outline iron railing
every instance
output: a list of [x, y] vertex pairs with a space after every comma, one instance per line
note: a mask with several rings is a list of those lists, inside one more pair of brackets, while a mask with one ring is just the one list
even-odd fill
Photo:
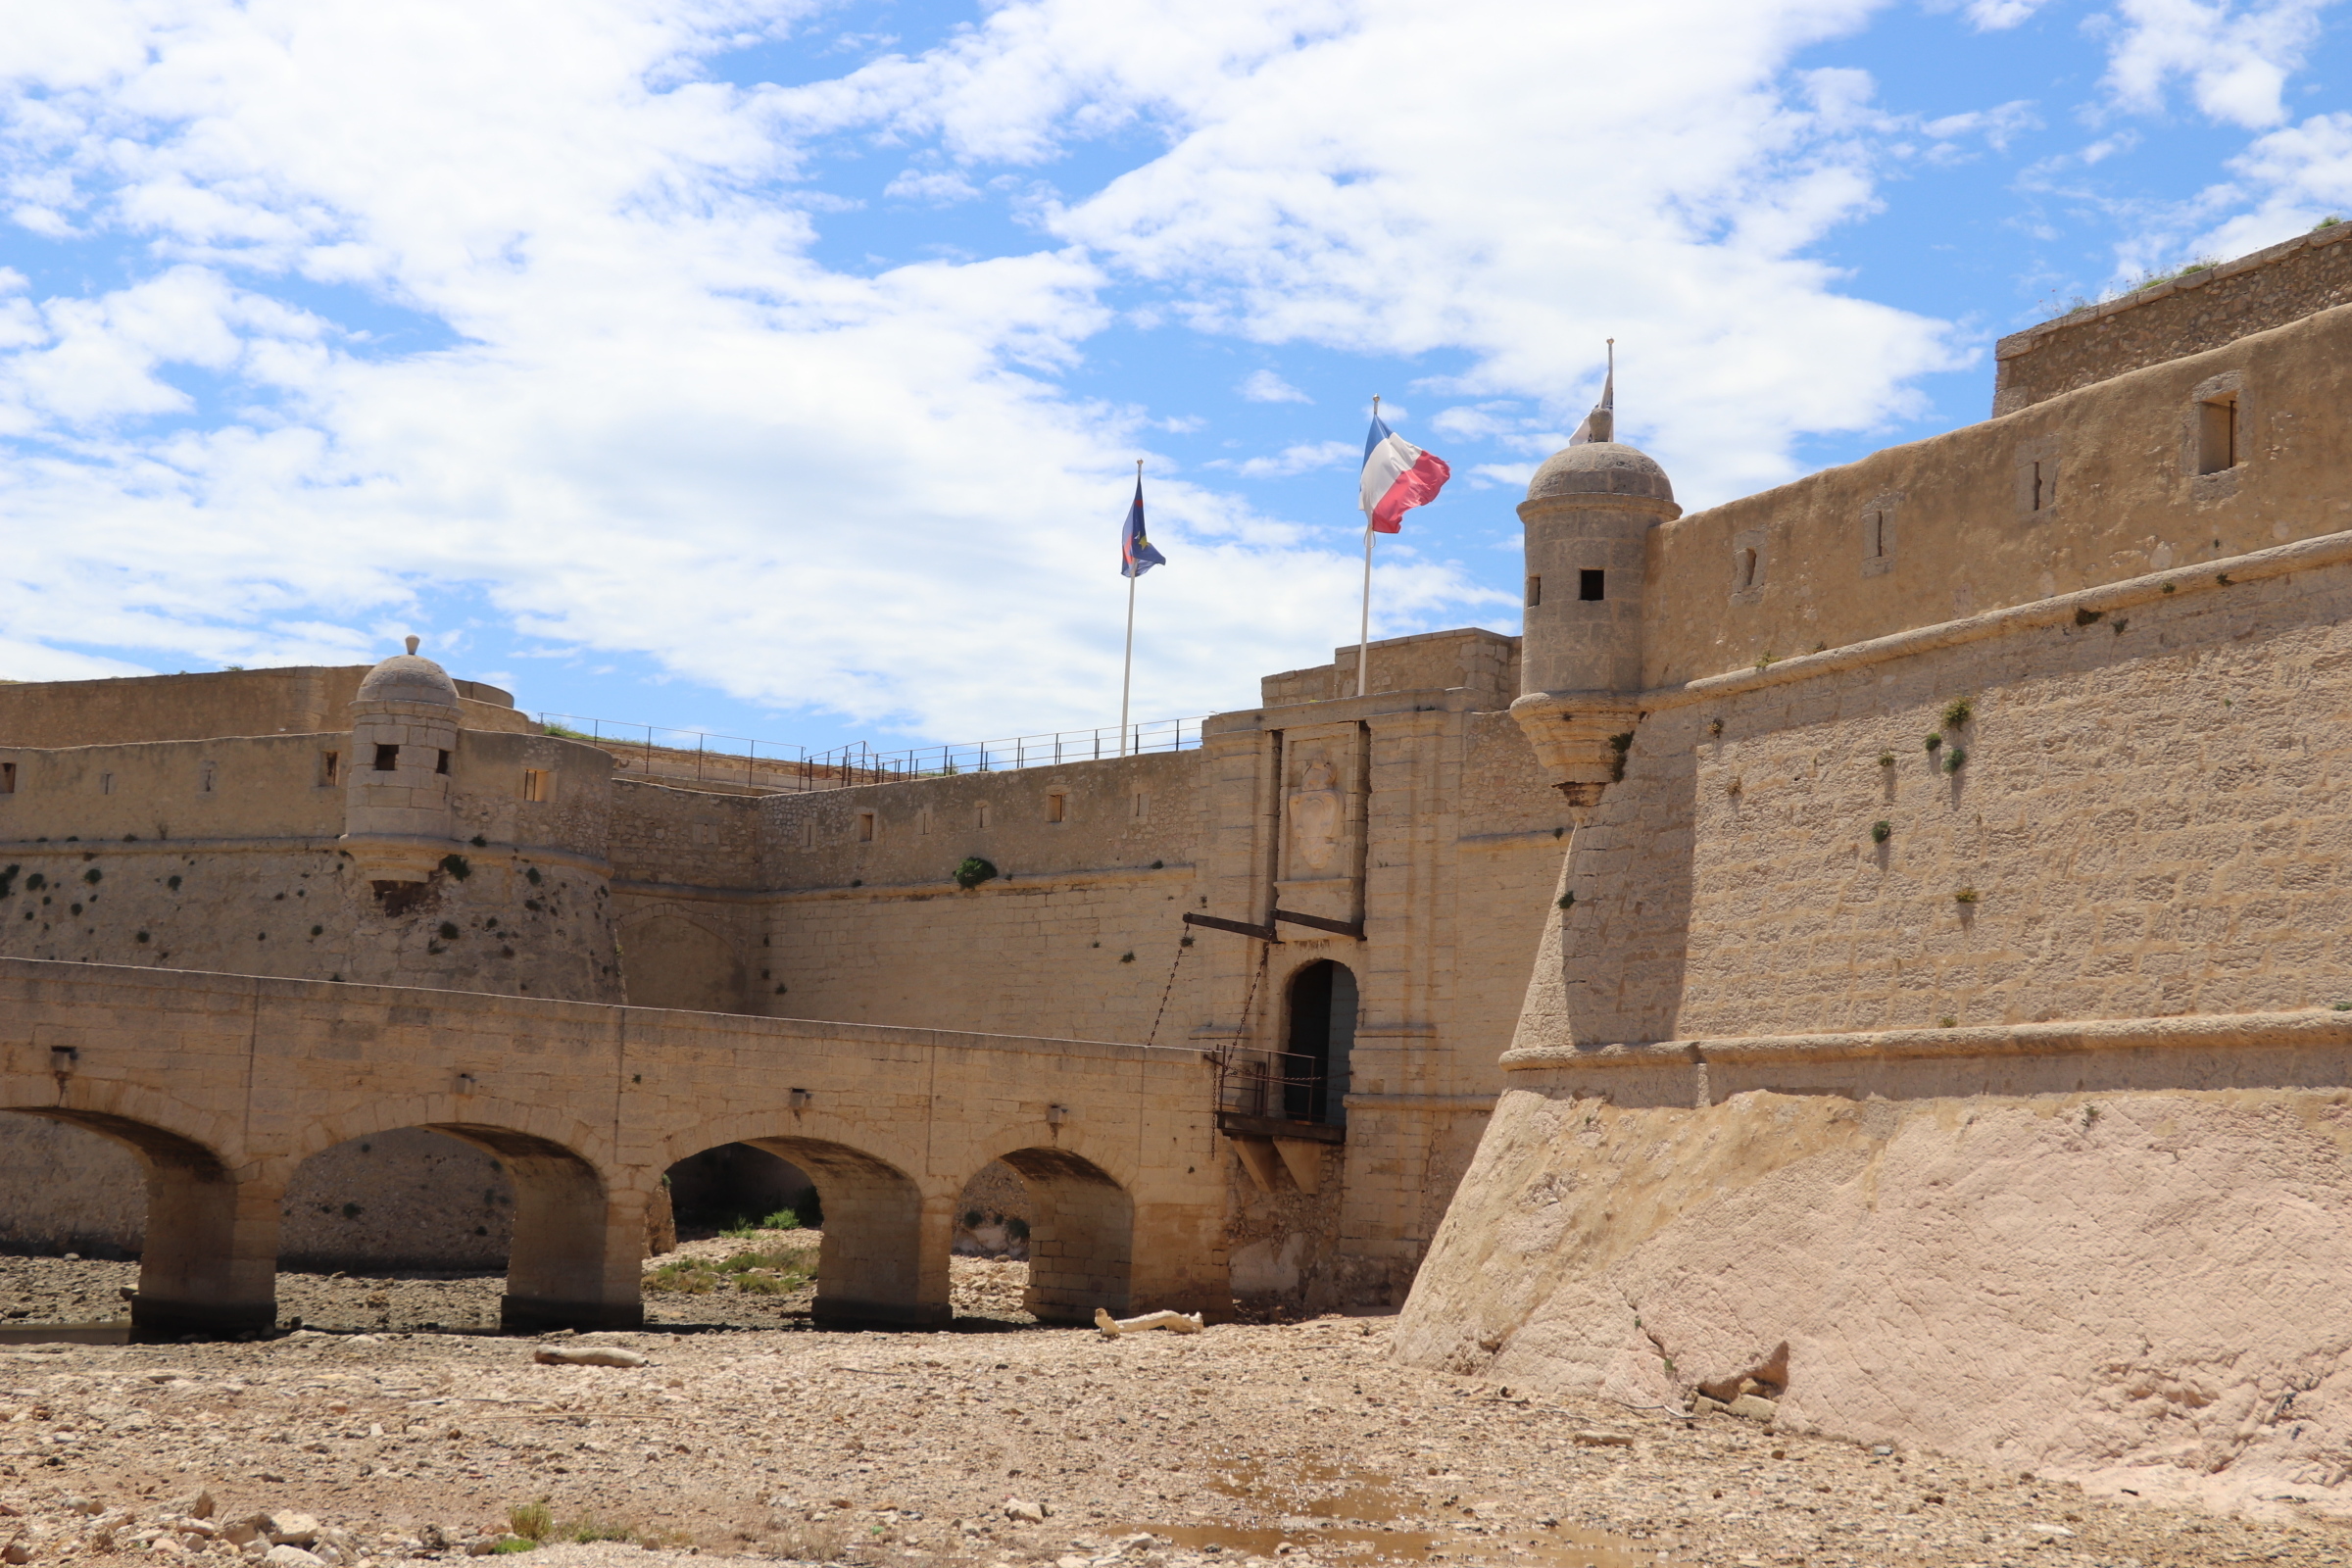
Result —
[[1337, 1127], [1344, 1124], [1345, 1083], [1334, 1083], [1319, 1057], [1230, 1045], [1216, 1054], [1217, 1102], [1220, 1124], [1230, 1130], [1249, 1124], [1286, 1123]]
[[861, 742], [818, 752], [783, 743], [644, 724], [626, 724], [580, 715], [541, 712], [536, 718], [547, 733], [590, 741], [613, 753], [620, 766], [648, 778], [737, 785], [752, 793], [802, 793], [913, 779], [1007, 770], [1196, 748], [1200, 744], [1201, 719], [1186, 718], [1015, 737], [1002, 740], [935, 745], [884, 751]]

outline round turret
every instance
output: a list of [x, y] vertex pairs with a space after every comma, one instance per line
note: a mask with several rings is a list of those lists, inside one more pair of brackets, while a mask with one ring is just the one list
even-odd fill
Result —
[[450, 798], [453, 765], [460, 742], [461, 702], [455, 683], [437, 663], [416, 655], [417, 638], [407, 638], [407, 653], [383, 660], [363, 679], [352, 706], [351, 764], [346, 771], [345, 847], [368, 881], [420, 883], [453, 848], [455, 825]]
[[1547, 459], [1536, 471], [1519, 512], [1525, 529], [1526, 602], [1521, 668], [1523, 693], [1635, 692], [1642, 688], [1642, 626], [1648, 529], [1680, 515], [1669, 477], [1656, 462], [1633, 446], [1611, 441], [1575, 444]]
[[461, 701], [455, 682], [439, 664], [414, 652], [417, 640], [412, 636], [408, 653], [393, 656], [378, 662], [361, 682], [355, 701], [367, 705], [400, 702], [431, 704], [457, 710]]
[[1674, 499], [1671, 482], [1660, 465], [1633, 446], [1612, 442], [1593, 442], [1567, 447], [1546, 460], [1537, 470], [1530, 483], [1527, 498], [1531, 502], [1558, 496], [1617, 495], [1636, 496], [1671, 503]]

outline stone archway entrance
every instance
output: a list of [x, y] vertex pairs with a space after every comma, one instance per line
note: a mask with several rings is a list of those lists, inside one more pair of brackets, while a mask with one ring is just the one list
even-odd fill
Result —
[[1328, 958], [1308, 963], [1291, 977], [1286, 996], [1284, 1112], [1291, 1119], [1332, 1125], [1345, 1125], [1345, 1098], [1348, 1091], [1349, 1063], [1358, 1005], [1355, 976], [1348, 967]]

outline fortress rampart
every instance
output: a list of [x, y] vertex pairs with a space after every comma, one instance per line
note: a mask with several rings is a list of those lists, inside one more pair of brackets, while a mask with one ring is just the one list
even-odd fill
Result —
[[[1529, 691], [1513, 708], [1579, 810], [1488, 1133], [1418, 1278], [1398, 1332], [1401, 1354], [1527, 1387], [1583, 1389], [1640, 1403], [1762, 1393], [1783, 1427], [1931, 1446], [2147, 1494], [2191, 1493], [2231, 1505], [2291, 1494], [2339, 1502], [2352, 1468], [2352, 1353], [2326, 1306], [2352, 1265], [2352, 965], [2345, 962], [2352, 589], [2352, 420], [2342, 387], [2351, 307], [2057, 393], [2017, 413], [1652, 529], [1640, 689]], [[1617, 774], [1593, 770], [1592, 711], [1623, 723]]]
[[[1526, 633], [1442, 632], [1378, 644], [1360, 696], [1352, 652], [1264, 680], [1260, 705], [1208, 718], [1196, 751], [831, 788], [615, 772], [611, 752], [492, 723], [428, 661], [396, 655], [353, 686], [343, 729], [311, 713], [312, 675], [271, 673], [254, 707], [313, 725], [237, 740], [116, 734], [2, 749], [21, 785], [0, 803], [0, 955], [355, 980], [651, 1009], [646, 1028], [866, 1040], [858, 1029], [980, 1029], [1022, 1038], [1022, 1074], [1073, 1037], [1178, 1054], [1198, 1072], [1157, 1115], [1209, 1140], [1184, 1170], [1200, 1254], [1239, 1300], [1315, 1309], [1404, 1303], [1400, 1353], [1526, 1386], [1601, 1390], [1639, 1404], [1763, 1391], [1786, 1426], [1934, 1445], [2132, 1490], [2352, 1499], [2352, 1354], [2335, 1302], [2352, 1263], [2352, 858], [2343, 783], [2352, 766], [2352, 304], [2316, 310], [2347, 250], [2321, 235], [2197, 284], [2057, 324], [2006, 361], [1999, 417], [1686, 516], [1660, 465], [1614, 441], [1572, 446], [1538, 468], [1526, 498]], [[993, 1092], [984, 1054], [926, 1113], [961, 1137]], [[895, 1094], [906, 1061], [877, 1035], [860, 1072]], [[361, 1179], [357, 1155], [325, 1149], [311, 1169]], [[646, 1192], [686, 1136], [628, 1176]], [[39, 1204], [0, 1195], [0, 1222], [19, 1225]]]
[[2338, 221], [2226, 263], [2185, 271], [2164, 281], [2078, 310], [2001, 339], [1995, 349], [1997, 371], [1993, 412], [1996, 417], [2131, 370], [2208, 351], [2352, 301], [2352, 253], [2341, 248], [2352, 227]]

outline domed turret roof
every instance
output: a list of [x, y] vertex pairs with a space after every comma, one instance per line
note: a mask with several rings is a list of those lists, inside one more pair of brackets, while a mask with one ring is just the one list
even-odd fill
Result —
[[1565, 448], [1545, 461], [1533, 475], [1526, 498], [1530, 501], [1572, 495], [1608, 494], [1639, 496], [1672, 503], [1672, 484], [1662, 467], [1652, 459], [1633, 446], [1612, 442], [1591, 442]]
[[408, 638], [409, 652], [388, 658], [374, 666], [360, 684], [356, 701], [363, 703], [402, 702], [435, 704], [457, 709], [461, 701], [454, 681], [438, 663], [416, 655], [417, 638]]

